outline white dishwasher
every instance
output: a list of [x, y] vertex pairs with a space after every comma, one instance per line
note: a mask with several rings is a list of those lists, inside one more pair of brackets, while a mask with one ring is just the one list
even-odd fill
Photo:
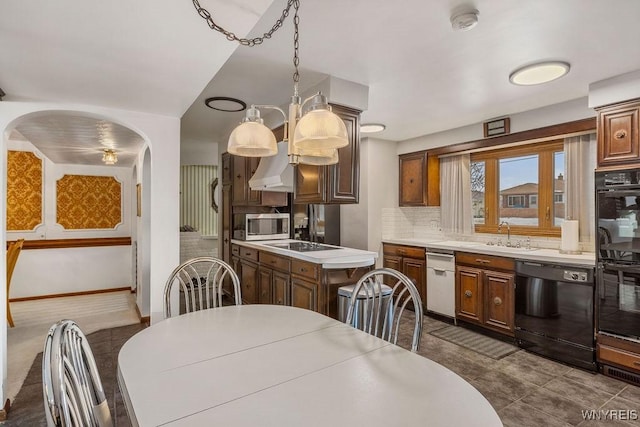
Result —
[[453, 318], [455, 317], [455, 257], [453, 253], [432, 252], [427, 250], [426, 254], [427, 274], [427, 310], [436, 313]]

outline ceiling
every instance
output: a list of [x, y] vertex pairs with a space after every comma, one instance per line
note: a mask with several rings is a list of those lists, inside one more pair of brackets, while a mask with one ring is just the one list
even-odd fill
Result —
[[[640, 69], [640, 24], [640, 3], [636, 0], [540, 0], [515, 3], [511, 0], [406, 0], [400, 3], [383, 0], [300, 0], [300, 85], [302, 91], [331, 76], [369, 86], [369, 106], [362, 116], [362, 122], [383, 122], [388, 128], [375, 136], [396, 142], [586, 96], [591, 82]], [[262, 45], [251, 48], [237, 45], [210, 29], [188, 0], [116, 0], [101, 2], [31, 0], [27, 2], [2, 2], [0, 20], [0, 86], [7, 94], [5, 100], [37, 100], [94, 105], [182, 117], [182, 145], [225, 143], [232, 128], [244, 113], [223, 113], [205, 107], [204, 99], [211, 96], [233, 96], [250, 103], [286, 105], [292, 93], [293, 28], [291, 16], [280, 30]], [[200, 0], [201, 5], [209, 9], [217, 23], [240, 35], [257, 36], [270, 29], [285, 5], [285, 0]], [[547, 85], [524, 87], [509, 84], [508, 75], [522, 65], [551, 58], [571, 63], [570, 74]], [[468, 4], [479, 10], [479, 25], [467, 32], [453, 32], [449, 20], [452, 12]], [[127, 151], [129, 142], [125, 139], [114, 142]], [[47, 122], [38, 134], [46, 136]]]

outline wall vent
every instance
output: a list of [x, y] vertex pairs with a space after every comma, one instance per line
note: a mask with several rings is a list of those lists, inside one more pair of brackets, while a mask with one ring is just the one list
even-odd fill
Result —
[[602, 365], [602, 373], [605, 375], [620, 379], [627, 382], [635, 385], [640, 386], [640, 375], [623, 370], [613, 367], [605, 365]]

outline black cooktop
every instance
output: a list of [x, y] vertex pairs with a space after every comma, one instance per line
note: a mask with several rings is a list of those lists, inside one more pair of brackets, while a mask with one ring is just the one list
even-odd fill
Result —
[[270, 243], [265, 245], [269, 246], [301, 252], [321, 251], [328, 250], [332, 250], [343, 249], [341, 248], [322, 244], [314, 242], [300, 241], [296, 241], [294, 242]]

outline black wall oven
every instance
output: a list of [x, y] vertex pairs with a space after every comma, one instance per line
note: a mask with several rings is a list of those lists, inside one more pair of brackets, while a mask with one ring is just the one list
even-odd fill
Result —
[[596, 242], [597, 271], [597, 332], [635, 341], [640, 342], [640, 169], [628, 169], [626, 170], [596, 172], [596, 215], [598, 238]]

